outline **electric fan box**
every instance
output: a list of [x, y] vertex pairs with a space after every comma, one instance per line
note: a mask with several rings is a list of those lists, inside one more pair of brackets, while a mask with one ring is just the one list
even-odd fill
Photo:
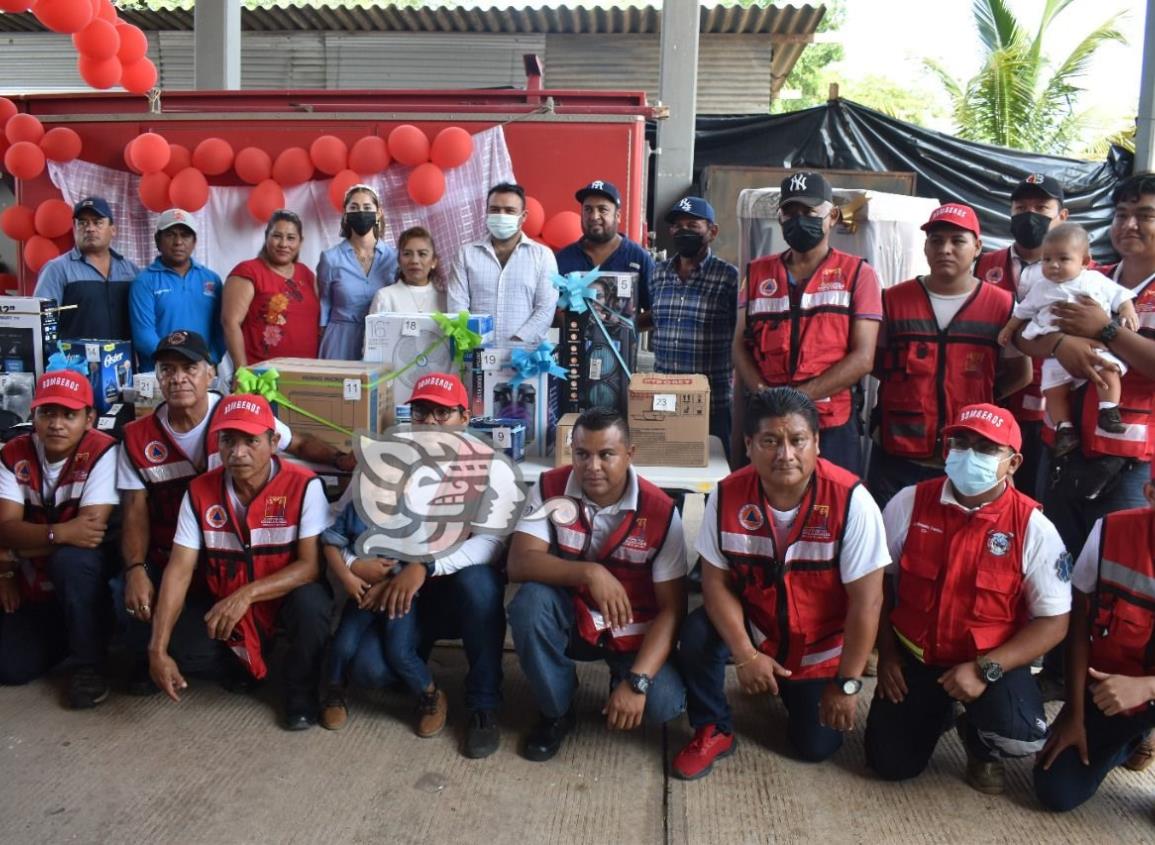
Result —
[[640, 373], [633, 376], [629, 384], [629, 406], [628, 421], [632, 443], [636, 448], [634, 463], [640, 465], [658, 465], [682, 467], [706, 467], [709, 459], [709, 425], [710, 389], [707, 377], [699, 374], [672, 374]]
[[[380, 433], [392, 425], [394, 420], [394, 399], [391, 382], [384, 378], [391, 369], [385, 364], [365, 362], [298, 358], [277, 358], [266, 360], [253, 369], [259, 373], [273, 368], [278, 372], [277, 388], [292, 404], [314, 416], [327, 420], [347, 430]], [[281, 404], [275, 403], [273, 407], [277, 417], [288, 425], [294, 434], [309, 433], [342, 451], [351, 451], [353, 446], [351, 437]]]

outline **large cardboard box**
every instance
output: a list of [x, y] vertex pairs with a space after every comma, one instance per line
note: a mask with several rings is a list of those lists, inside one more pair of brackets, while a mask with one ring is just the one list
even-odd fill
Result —
[[574, 425], [580, 415], [576, 413], [570, 413], [562, 416], [556, 425], [555, 446], [555, 467], [569, 466], [572, 462], [572, 438]]
[[704, 467], [708, 465], [710, 391], [708, 379], [704, 375], [641, 373], [634, 375], [629, 384], [629, 408], [628, 419], [632, 443], [637, 447], [634, 459], [634, 464], [688, 467]]
[[92, 385], [96, 409], [101, 415], [120, 400], [122, 390], [133, 385], [133, 355], [131, 342], [119, 340], [89, 339], [61, 339], [58, 344], [60, 351], [71, 357], [79, 357], [87, 362], [89, 380]]
[[[526, 423], [525, 449], [527, 456], [546, 457], [553, 444], [554, 429], [558, 416], [558, 397], [561, 380], [545, 374], [523, 382], [515, 388], [510, 384], [515, 375], [511, 362], [514, 347], [492, 347], [473, 350], [472, 383], [465, 382], [471, 398], [471, 413], [473, 417], [515, 419]], [[527, 350], [537, 348], [526, 346]]]
[[[253, 368], [258, 372], [275, 368], [278, 374], [278, 388], [293, 404], [314, 415], [330, 421], [350, 431], [364, 430], [379, 434], [394, 423], [394, 400], [391, 382], [384, 379], [390, 368], [385, 364], [354, 361], [324, 360], [297, 358], [276, 358], [267, 360]], [[273, 407], [278, 417], [296, 433], [309, 433], [343, 451], [351, 451], [353, 444], [352, 438], [278, 403]]]
[[[367, 315], [363, 359], [367, 362], [379, 362], [387, 365], [390, 371], [400, 370], [413, 362], [413, 366], [393, 380], [394, 402], [399, 405], [408, 403], [416, 380], [428, 373], [451, 372], [454, 350], [451, 343], [445, 343], [428, 352], [443, 336], [436, 321], [431, 315], [389, 313]], [[469, 327], [483, 337], [483, 344], [493, 343], [493, 320], [490, 316], [470, 315]]]
[[31, 373], [34, 379], [43, 373], [48, 357], [56, 351], [57, 335], [57, 310], [55, 300], [32, 297], [1, 296], [0, 301], [0, 369], [5, 373]]

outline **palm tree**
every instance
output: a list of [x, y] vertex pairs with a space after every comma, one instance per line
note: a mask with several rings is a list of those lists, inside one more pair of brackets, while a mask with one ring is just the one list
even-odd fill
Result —
[[932, 61], [925, 64], [940, 78], [952, 100], [956, 133], [960, 138], [1048, 154], [1067, 153], [1082, 126], [1083, 114], [1075, 110], [1082, 91], [1076, 81], [1083, 75], [1096, 51], [1107, 42], [1127, 42], [1116, 26], [1122, 14], [1118, 12], [1091, 31], [1062, 62], [1054, 63], [1043, 53], [1044, 38], [1052, 21], [1076, 0], [1046, 0], [1039, 25], [1033, 37], [1011, 11], [1006, 0], [973, 0], [972, 12], [986, 58], [978, 74], [962, 85]]

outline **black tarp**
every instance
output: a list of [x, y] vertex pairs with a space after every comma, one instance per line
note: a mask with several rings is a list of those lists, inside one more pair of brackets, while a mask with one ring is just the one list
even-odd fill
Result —
[[967, 141], [910, 124], [841, 98], [819, 107], [781, 115], [699, 117], [697, 121], [694, 173], [696, 183], [702, 170], [709, 165], [733, 165], [875, 171], [900, 171], [916, 173], [916, 195], [945, 201], [958, 201], [973, 206], [979, 214], [987, 249], [1005, 246], [1010, 242], [1009, 211], [1011, 190], [1027, 175], [1041, 172], [1054, 176], [1063, 184], [1072, 220], [1084, 226], [1092, 237], [1096, 259], [1105, 260], [1113, 255], [1107, 232], [1111, 216], [1110, 192], [1131, 171], [1132, 154], [1115, 147], [1106, 161], [1098, 163], [1036, 154]]

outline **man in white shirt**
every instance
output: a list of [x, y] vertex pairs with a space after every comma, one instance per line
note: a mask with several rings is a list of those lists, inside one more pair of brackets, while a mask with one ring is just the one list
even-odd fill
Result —
[[448, 311], [455, 314], [462, 310], [477, 314], [491, 314], [495, 322], [495, 338], [499, 345], [514, 343], [536, 344], [545, 338], [554, 318], [558, 292], [552, 282], [557, 270], [556, 258], [549, 248], [528, 238], [521, 230], [526, 217], [524, 188], [516, 184], [500, 183], [492, 188], [487, 197], [487, 225], [491, 237], [463, 246], [453, 263], [448, 281]]

